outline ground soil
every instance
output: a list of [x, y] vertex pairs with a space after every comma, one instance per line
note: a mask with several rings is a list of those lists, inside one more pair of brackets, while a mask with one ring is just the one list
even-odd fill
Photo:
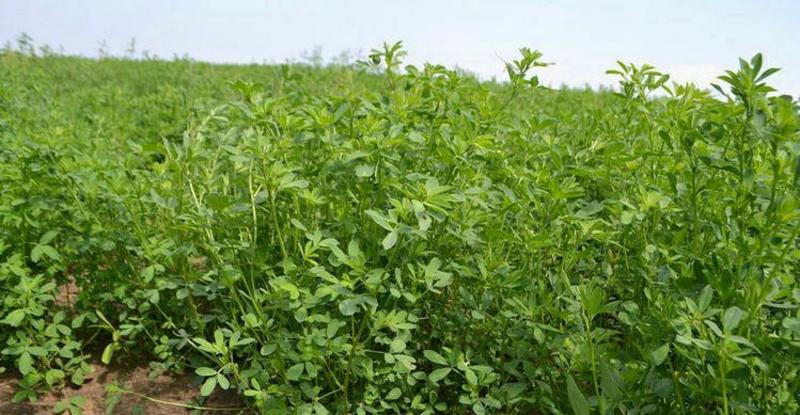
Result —
[[[198, 405], [197, 401], [199, 386], [192, 383], [191, 377], [162, 375], [151, 378], [147, 367], [117, 368], [110, 368], [98, 363], [92, 365], [94, 371], [80, 388], [67, 388], [64, 393], [54, 392], [41, 395], [37, 402], [13, 403], [16, 379], [9, 376], [0, 379], [0, 414], [28, 415], [53, 414], [53, 406], [66, 396], [82, 395], [86, 400], [83, 415], [123, 414], [146, 415], [176, 415], [213, 413], [218, 414], [251, 414], [247, 410], [215, 411], [193, 410], [165, 403], [161, 403], [131, 394], [108, 394], [105, 387], [114, 382], [126, 389], [156, 400], [181, 404]], [[241, 408], [245, 406], [235, 393], [218, 390], [201, 405], [210, 408]]]
[[[96, 360], [92, 365], [93, 370], [80, 387], [69, 387], [62, 391], [40, 394], [36, 402], [13, 403], [13, 397], [17, 390], [16, 385], [17, 378], [10, 372], [0, 377], [0, 415], [52, 415], [54, 405], [65, 397], [79, 395], [87, 399], [81, 415], [178, 415], [215, 413], [213, 414], [252, 414], [247, 410], [221, 410], [221, 408], [243, 408], [245, 405], [235, 392], [216, 389], [214, 393], [200, 405], [198, 400], [200, 385], [193, 383], [192, 376], [161, 374], [157, 376], [151, 376], [151, 370], [145, 365], [127, 364], [109, 367]], [[60, 286], [56, 301], [59, 306], [70, 308], [79, 290], [73, 279], [69, 278], [68, 282]], [[106, 387], [114, 382], [122, 388], [133, 393], [108, 393]], [[176, 404], [200, 406], [216, 410], [193, 410]]]

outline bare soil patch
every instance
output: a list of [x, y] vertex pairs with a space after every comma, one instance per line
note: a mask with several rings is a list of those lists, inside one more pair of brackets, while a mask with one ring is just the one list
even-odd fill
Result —
[[[14, 378], [10, 376], [0, 377], [0, 414], [29, 415], [46, 415], [53, 414], [53, 408], [56, 403], [68, 396], [80, 395], [86, 398], [86, 403], [83, 409], [83, 415], [125, 414], [148, 415], [177, 415], [214, 413], [219, 414], [251, 414], [252, 412], [244, 409], [224, 411], [195, 410], [175, 405], [182, 404], [212, 408], [243, 408], [244, 404], [234, 392], [217, 390], [201, 405], [197, 400], [199, 393], [199, 386], [192, 383], [192, 377], [184, 375], [161, 375], [153, 377], [149, 376], [149, 369], [145, 367], [122, 368], [108, 367], [101, 364], [91, 364], [94, 370], [81, 387], [67, 388], [63, 392], [52, 392], [41, 395], [36, 402], [13, 403], [13, 397], [16, 390]], [[124, 389], [136, 393], [108, 393], [106, 387], [115, 382]]]

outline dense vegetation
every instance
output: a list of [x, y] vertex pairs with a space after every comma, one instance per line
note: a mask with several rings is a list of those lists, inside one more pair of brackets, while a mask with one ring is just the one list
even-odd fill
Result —
[[204, 396], [217, 388], [237, 390], [259, 413], [593, 414], [797, 413], [800, 409], [800, 249], [798, 104], [789, 97], [775, 95], [764, 79], [773, 73], [758, 55], [722, 77], [715, 96], [692, 85], [677, 85], [651, 67], [621, 64], [609, 74], [619, 80], [619, 91], [553, 90], [539, 86], [540, 53], [528, 50], [508, 66], [508, 83], [485, 82], [441, 66], [403, 67], [400, 45], [387, 45], [356, 65], [219, 66], [183, 60], [86, 59], [42, 54], [25, 44], [0, 56], [0, 364], [18, 379], [17, 399], [34, 399], [39, 391], [81, 384], [91, 359], [148, 361], [155, 370], [196, 373]]

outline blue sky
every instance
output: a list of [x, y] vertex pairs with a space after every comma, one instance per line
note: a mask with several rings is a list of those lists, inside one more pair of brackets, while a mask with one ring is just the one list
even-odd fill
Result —
[[321, 47], [323, 55], [330, 58], [345, 50], [364, 53], [386, 41], [403, 40], [409, 52], [409, 63], [434, 62], [468, 69], [485, 77], [502, 76], [503, 59], [515, 59], [517, 47], [526, 46], [541, 50], [554, 67], [542, 70], [540, 79], [555, 86], [563, 83], [574, 86], [606, 84], [614, 81], [604, 73], [618, 59], [628, 62], [649, 63], [683, 81], [693, 81], [705, 86], [725, 69], [737, 66], [737, 58], [763, 51], [767, 65], [783, 67], [772, 82], [782, 92], [800, 96], [800, 0], [717, 0], [695, 1], [673, 0], [537, 0], [453, 1], [309, 0], [305, 1], [257, 0], [246, 1], [174, 0], [107, 1], [97, 0], [0, 0], [0, 41], [13, 40], [23, 31], [32, 36], [36, 42], [62, 48], [67, 53], [96, 56], [99, 43], [104, 40], [111, 52], [122, 54], [133, 37], [138, 48], [166, 58], [186, 54], [195, 59], [219, 62], [280, 62], [301, 57], [302, 52]]

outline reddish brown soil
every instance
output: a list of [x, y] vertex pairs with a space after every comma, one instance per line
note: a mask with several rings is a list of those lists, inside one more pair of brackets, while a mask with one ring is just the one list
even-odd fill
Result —
[[[176, 415], [213, 413], [218, 414], [249, 414], [253, 412], [243, 409], [226, 411], [220, 408], [243, 408], [245, 405], [235, 392], [217, 389], [202, 405], [198, 402], [199, 385], [193, 384], [191, 377], [183, 375], [173, 376], [167, 375], [149, 376], [149, 368], [142, 366], [109, 367], [98, 362], [91, 365], [93, 370], [82, 386], [49, 393], [41, 394], [36, 402], [13, 403], [13, 397], [16, 391], [16, 379], [11, 373], [0, 377], [0, 415], [51, 415], [55, 404], [66, 397], [80, 395], [87, 399], [81, 414], [86, 415], [122, 414], [145, 415]], [[80, 290], [73, 278], [69, 277], [67, 283], [58, 287], [59, 292], [56, 299], [56, 304], [62, 307], [71, 308]], [[122, 388], [135, 393], [108, 393], [106, 387], [115, 382]], [[184, 404], [217, 409], [212, 411], [194, 410], [174, 404]], [[147, 399], [136, 394], [152, 398]]]
[[[66, 396], [80, 395], [86, 398], [86, 403], [83, 409], [83, 415], [125, 414], [158, 415], [177, 415], [214, 413], [215, 414], [248, 414], [253, 413], [244, 409], [227, 411], [197, 411], [168, 404], [155, 402], [132, 394], [110, 394], [106, 392], [106, 386], [116, 381], [122, 388], [159, 400], [182, 404], [197, 405], [199, 386], [191, 384], [191, 378], [187, 376], [173, 376], [161, 375], [151, 379], [148, 375], [149, 370], [145, 367], [125, 368], [109, 368], [99, 364], [92, 364], [94, 371], [80, 388], [67, 388], [64, 393], [54, 392], [42, 395], [37, 402], [12, 403], [15, 390], [15, 378], [7, 376], [0, 379], [0, 414], [29, 415], [53, 415], [53, 406]], [[242, 408], [244, 405], [234, 392], [217, 391], [201, 405], [210, 408]]]

